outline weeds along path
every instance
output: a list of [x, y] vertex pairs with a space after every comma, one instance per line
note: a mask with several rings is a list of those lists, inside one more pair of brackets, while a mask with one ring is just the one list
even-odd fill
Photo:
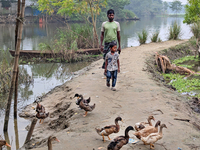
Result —
[[[190, 119], [193, 120], [195, 115], [187, 108], [185, 103], [186, 97], [182, 96], [178, 93], [166, 88], [161, 84], [151, 79], [151, 75], [146, 70], [145, 60], [156, 52], [186, 42], [178, 40], [179, 41], [170, 41], [158, 43], [151, 43], [140, 46], [123, 49], [120, 55], [121, 68], [121, 72], [118, 76], [117, 85], [117, 91], [111, 91], [106, 85], [106, 80], [102, 78], [103, 76], [103, 71], [101, 67], [103, 60], [96, 61], [76, 78], [55, 89], [46, 95], [41, 103], [45, 106], [46, 110], [54, 114], [52, 118], [47, 118], [42, 125], [37, 124], [34, 134], [33, 141], [36, 142], [46, 138], [50, 135], [55, 135], [62, 142], [53, 144], [53, 149], [58, 150], [89, 150], [101, 148], [102, 149], [106, 149], [110, 141], [103, 142], [101, 137], [96, 133], [94, 128], [114, 124], [114, 120], [117, 116], [121, 116], [125, 123], [119, 123], [121, 126], [120, 132], [116, 134], [113, 134], [109, 137], [112, 139], [117, 136], [124, 135], [125, 128], [130, 125], [134, 126], [135, 122], [144, 121], [151, 114], [155, 116], [156, 121], [159, 120], [167, 125], [168, 129], [164, 130], [164, 137], [155, 144], [155, 149], [164, 150], [175, 150], [179, 147], [185, 150], [200, 146], [199, 140], [200, 136], [200, 132], [195, 129], [191, 123], [174, 120], [174, 118]], [[91, 104], [96, 103], [96, 108], [84, 118], [83, 115], [84, 111], [78, 109], [77, 105], [75, 103], [75, 99], [71, 99], [75, 93], [80, 93], [86, 98], [91, 96]], [[122, 150], [132, 149], [137, 150], [145, 150], [149, 149], [149, 145], [144, 145], [141, 141], [135, 145], [129, 144], [123, 147]], [[34, 149], [42, 150], [46, 150], [47, 148], [46, 143]], [[134, 137], [131, 130], [129, 133], [130, 137]], [[65, 127], [60, 120], [64, 118]], [[65, 105], [69, 106], [67, 108], [68, 112], [64, 109]], [[27, 111], [28, 111], [31, 106], [27, 106]], [[58, 123], [56, 126], [56, 119]]]

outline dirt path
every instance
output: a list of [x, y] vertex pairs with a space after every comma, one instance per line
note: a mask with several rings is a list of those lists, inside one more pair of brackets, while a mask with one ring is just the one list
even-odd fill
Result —
[[[164, 137], [154, 145], [156, 150], [177, 150], [179, 146], [184, 150], [189, 150], [196, 146], [200, 146], [200, 132], [194, 129], [193, 125], [187, 122], [176, 121], [174, 118], [179, 118], [190, 119], [190, 111], [185, 108], [184, 101], [186, 98], [175, 92], [168, 89], [161, 84], [151, 79], [151, 75], [145, 71], [146, 67], [145, 60], [147, 58], [156, 52], [176, 45], [185, 42], [183, 41], [166, 41], [168, 42], [146, 44], [138, 47], [134, 47], [123, 49], [120, 55], [121, 68], [121, 72], [118, 76], [117, 85], [117, 91], [111, 91], [108, 87], [104, 86], [106, 82], [103, 78], [103, 71], [101, 67], [103, 61], [101, 60], [94, 62], [85, 73], [51, 92], [45, 97], [43, 99], [42, 103], [50, 113], [54, 112], [54, 118], [47, 118], [41, 126], [38, 122], [33, 139], [40, 141], [50, 135], [55, 135], [62, 142], [53, 144], [53, 149], [58, 150], [96, 150], [100, 147], [105, 150], [110, 141], [103, 143], [101, 138], [96, 132], [94, 128], [113, 124], [116, 117], [121, 116], [125, 123], [120, 122], [121, 128], [119, 133], [110, 135], [111, 139], [119, 135], [124, 135], [124, 131], [126, 127], [140, 121], [145, 121], [149, 115], [153, 114], [156, 120], [160, 120], [167, 125], [168, 129], [164, 129]], [[79, 110], [75, 104], [75, 100], [69, 99], [76, 93], [84, 94], [84, 98], [91, 97], [91, 104], [96, 103], [96, 107], [94, 111], [88, 114], [86, 118], [82, 117], [84, 110]], [[126, 150], [132, 149], [137, 150], [146, 150], [150, 147], [140, 142], [136, 144], [128, 144], [121, 149]], [[63, 117], [72, 117], [63, 124]], [[46, 150], [47, 148], [46, 143], [45, 146], [35, 149], [42, 150]], [[59, 130], [59, 119], [64, 130]], [[129, 132], [129, 135], [134, 138], [132, 134], [134, 132]], [[68, 102], [72, 102], [68, 109]], [[157, 109], [161, 109], [162, 113]], [[49, 129], [53, 127], [57, 129]], [[196, 149], [200, 149], [200, 147], [196, 147]], [[61, 116], [57, 119], [59, 115]]]

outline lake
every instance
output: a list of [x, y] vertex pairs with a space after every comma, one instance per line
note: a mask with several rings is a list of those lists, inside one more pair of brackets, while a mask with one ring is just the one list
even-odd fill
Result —
[[[41, 96], [49, 91], [55, 87], [62, 84], [72, 78], [71, 72], [77, 71], [90, 64], [86, 62], [84, 63], [80, 63], [73, 64], [61, 63], [48, 63], [32, 64], [20, 65], [20, 69], [26, 70], [29, 75], [33, 77], [33, 82], [30, 84], [21, 83], [19, 88], [18, 107], [19, 111], [23, 107], [31, 103], [35, 100], [37, 96]], [[143, 29], [145, 29], [149, 32], [149, 36], [147, 42], [148, 44], [150, 41], [150, 36], [157, 31], [160, 32], [159, 36], [162, 41], [167, 41], [169, 28], [175, 20], [181, 26], [182, 34], [181, 39], [187, 39], [191, 38], [192, 34], [189, 26], [183, 23], [183, 18], [167, 17], [163, 18], [159, 17], [150, 18], [143, 18], [139, 21], [120, 21], [121, 31], [121, 42], [122, 48], [140, 45], [137, 39], [137, 33], [142, 32]], [[38, 44], [41, 42], [50, 42], [54, 36], [57, 28], [66, 26], [64, 24], [56, 23], [43, 25], [39, 24], [25, 24], [23, 29], [23, 33], [21, 47], [22, 50], [38, 50]], [[4, 108], [1, 108], [0, 115], [0, 134], [3, 138], [8, 137], [12, 146], [12, 150], [14, 150], [22, 146], [26, 137], [27, 132], [25, 128], [31, 121], [18, 117], [17, 123], [13, 118], [13, 112], [10, 113], [9, 128], [8, 135], [4, 135], [2, 131], [3, 131], [4, 114]], [[2, 52], [2, 50], [6, 51], [9, 49], [14, 49], [15, 25], [5, 24], [0, 24], [0, 49], [1, 47], [0, 55]], [[100, 36], [100, 31], [101, 23], [97, 23], [98, 31]], [[6, 101], [6, 98], [1, 101]], [[1, 56], [0, 59], [1, 62]]]

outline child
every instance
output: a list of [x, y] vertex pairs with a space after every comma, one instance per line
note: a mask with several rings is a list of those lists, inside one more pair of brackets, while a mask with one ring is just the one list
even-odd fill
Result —
[[110, 80], [112, 76], [112, 86], [111, 90], [116, 91], [115, 85], [116, 85], [117, 76], [117, 72], [120, 72], [119, 54], [116, 52], [117, 48], [117, 43], [113, 42], [111, 42], [110, 45], [110, 52], [108, 52], [105, 58], [105, 74], [107, 74], [107, 80], [106, 84], [109, 88], [110, 86]]

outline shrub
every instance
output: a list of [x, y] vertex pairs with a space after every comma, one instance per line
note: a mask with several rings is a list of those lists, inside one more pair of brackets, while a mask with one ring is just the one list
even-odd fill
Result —
[[151, 40], [151, 42], [157, 42], [158, 40], [158, 38], [159, 32], [157, 32], [153, 34]]
[[170, 27], [169, 31], [169, 35], [168, 39], [171, 40], [176, 40], [180, 38], [181, 34], [181, 29], [179, 25], [178, 26], [177, 22], [174, 22], [172, 26]]
[[141, 34], [139, 33], [138, 32], [138, 37], [139, 39], [138, 40], [140, 44], [145, 44], [147, 40], [148, 34], [148, 33], [144, 28]]

